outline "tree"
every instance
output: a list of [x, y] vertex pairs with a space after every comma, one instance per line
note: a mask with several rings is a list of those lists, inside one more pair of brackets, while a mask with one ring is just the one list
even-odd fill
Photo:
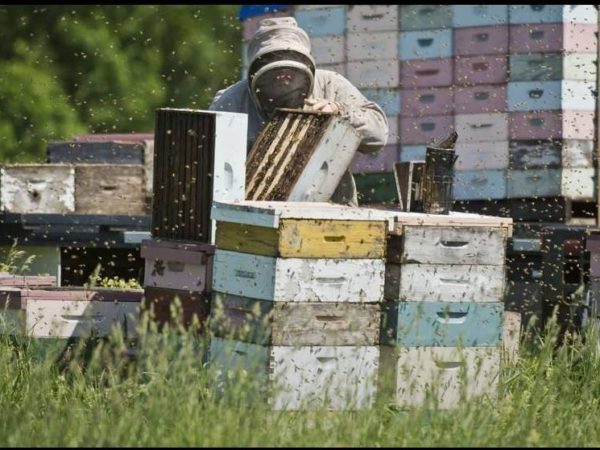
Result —
[[0, 26], [5, 37], [0, 43], [0, 161], [31, 161], [44, 159], [46, 141], [68, 139], [76, 132], [122, 132], [151, 131], [154, 123], [154, 109], [164, 106], [206, 109], [216, 90], [235, 82], [240, 71], [240, 25], [237, 19], [238, 5], [183, 6], [155, 5], [117, 5], [95, 6], [45, 5], [41, 6], [5, 6], [0, 8]]

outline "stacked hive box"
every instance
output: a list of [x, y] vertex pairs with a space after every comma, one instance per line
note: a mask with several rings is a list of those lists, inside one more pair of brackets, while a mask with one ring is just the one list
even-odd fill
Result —
[[576, 200], [589, 200], [595, 197], [593, 156], [593, 141], [595, 134], [594, 112], [596, 108], [595, 96], [597, 71], [597, 11], [594, 5], [509, 5], [509, 33], [510, 75], [507, 91], [510, 142], [509, 161], [511, 172], [507, 185], [507, 197], [561, 196]]
[[[153, 317], [161, 327], [164, 323], [173, 323], [174, 315], [181, 313], [181, 325], [188, 328], [193, 322], [195, 317], [201, 324], [208, 317], [210, 310], [210, 297], [211, 287], [213, 246], [209, 244], [204, 244], [155, 239], [142, 241], [141, 252], [141, 257], [145, 259], [144, 281], [145, 301], [145, 307], [152, 309]], [[175, 298], [179, 299], [181, 311], [173, 310]]]
[[346, 53], [346, 5], [302, 5], [295, 8], [294, 14], [299, 26], [305, 30], [311, 39], [311, 52], [318, 68], [335, 71], [345, 76], [350, 70]]
[[[153, 184], [153, 179], [154, 136], [153, 133], [130, 133], [114, 134], [107, 133], [103, 134], [75, 135], [73, 140], [77, 142], [107, 142], [136, 143], [143, 146], [143, 152], [142, 159], [144, 167], [145, 189], [148, 200], [148, 204], [150, 204]], [[98, 155], [94, 152], [86, 152], [83, 156], [87, 162], [108, 162], [126, 164], [129, 158], [138, 159], [137, 155], [129, 155], [116, 159], [116, 154], [112, 152], [111, 157], [103, 161], [102, 154]], [[50, 159], [50, 153], [48, 162], [55, 162]], [[114, 149], [114, 145], [110, 147]]]
[[369, 407], [374, 399], [379, 359], [380, 303], [383, 299], [385, 240], [390, 214], [382, 211], [352, 208], [324, 203], [276, 202], [246, 201], [234, 204], [214, 203], [212, 216], [217, 222], [213, 285], [214, 304], [211, 316], [215, 331], [210, 348], [210, 361], [223, 373], [228, 370], [245, 369], [264, 390], [273, 408], [293, 410], [304, 408], [356, 409]]
[[242, 114], [166, 108], [157, 110], [156, 119], [155, 138], [152, 239], [142, 242], [141, 255], [145, 260], [144, 284], [145, 290], [145, 308], [153, 310], [154, 317], [159, 324], [172, 323], [173, 315], [173, 302], [178, 298], [181, 305], [181, 324], [187, 327], [196, 319], [202, 324], [209, 316], [214, 234], [214, 225], [210, 218], [210, 209], [213, 200], [230, 201], [244, 199], [247, 116]]
[[26, 213], [49, 213], [62, 214], [75, 212], [75, 169], [73, 165], [67, 164], [20, 164], [16, 165], [6, 165], [0, 168], [0, 207], [3, 212]]
[[[126, 277], [136, 276], [139, 267], [132, 267], [138, 258], [136, 251], [128, 253], [129, 239], [137, 233], [129, 230], [143, 228], [148, 215], [151, 190], [149, 186], [148, 169], [152, 161], [153, 134], [132, 133], [128, 134], [96, 134], [75, 136], [70, 141], [54, 141], [47, 143], [47, 164], [7, 164], [0, 167], [0, 211], [6, 214], [5, 220], [16, 223], [5, 230], [13, 238], [17, 238], [27, 252], [35, 256], [35, 263], [28, 268], [27, 273], [52, 273], [58, 277], [58, 284], [83, 284], [98, 263], [91, 255], [106, 255], [112, 259], [108, 271]], [[99, 243], [106, 241], [109, 232], [114, 251], [87, 243], [86, 234]], [[39, 229], [34, 222], [38, 222], [43, 226]], [[118, 259], [116, 254], [128, 256]], [[103, 262], [103, 270], [108, 268]]]
[[506, 177], [508, 165], [508, 135], [507, 90], [508, 12], [508, 5], [453, 5], [453, 38], [455, 102], [455, 114], [454, 124], [459, 137], [455, 150], [459, 156], [457, 163], [454, 190], [456, 200], [471, 199], [497, 199], [506, 197]]
[[[402, 71], [401, 80], [403, 88], [411, 88], [405, 95], [427, 102], [427, 109], [437, 113], [453, 111], [454, 117], [440, 126], [441, 116], [401, 127], [401, 160], [424, 158], [424, 146], [414, 148], [412, 135], [425, 127], [432, 131], [432, 136], [420, 136], [428, 143], [444, 135], [447, 127], [454, 126], [459, 134], [456, 150], [459, 155], [454, 191], [457, 200], [485, 200], [561, 196], [577, 200], [588, 200], [594, 198], [592, 153], [594, 128], [593, 113], [595, 107], [594, 90], [597, 71], [593, 64], [597, 47], [597, 13], [593, 5], [457, 5], [450, 7], [401, 6], [401, 26], [405, 21], [415, 27], [430, 28], [441, 23], [453, 25], [452, 35], [438, 39], [443, 31], [421, 30], [414, 47], [426, 56], [440, 45], [446, 45], [450, 59], [445, 73], [453, 75], [445, 82], [453, 86], [452, 92], [441, 91], [420, 93]], [[401, 32], [401, 48], [406, 46], [406, 53], [401, 53], [401, 59], [408, 61], [411, 57], [409, 45], [413, 36]], [[420, 114], [413, 103], [409, 105], [403, 97], [403, 114]], [[424, 24], [416, 20], [402, 20], [410, 16], [414, 8], [416, 15], [429, 16]], [[435, 69], [444, 67], [442, 61], [421, 60], [421, 64], [430, 63]], [[422, 75], [420, 83], [429, 77]]]
[[[381, 392], [385, 399], [401, 407], [421, 406], [431, 394], [441, 408], [456, 407], [466, 393], [467, 399], [484, 395], [495, 397], [501, 358], [504, 308], [503, 299], [505, 283], [504, 260], [506, 241], [511, 232], [511, 220], [471, 214], [453, 213], [449, 216], [407, 213], [396, 215], [395, 229], [388, 240], [384, 307], [382, 316], [380, 380]], [[508, 331], [512, 331], [511, 324], [507, 322]]]
[[26, 311], [26, 329], [33, 337], [67, 339], [73, 337], [84, 337], [88, 336], [105, 337], [109, 335], [112, 326], [116, 324], [122, 328], [124, 337], [135, 337], [138, 318], [138, 310], [143, 292], [139, 290], [107, 289], [61, 288], [47, 289], [25, 289], [21, 291], [21, 300]]
[[[148, 194], [145, 184], [144, 167], [141, 161], [143, 150], [143, 145], [112, 142], [51, 142], [48, 147], [51, 164], [21, 164], [5, 165], [0, 168], [0, 209], [5, 212], [22, 213], [107, 215], [145, 215], [147, 211], [146, 199]], [[98, 164], [85, 164], [77, 154], [98, 155]]]
[[451, 33], [452, 17], [450, 6], [418, 5], [400, 6], [400, 44], [402, 103], [400, 125], [400, 154], [399, 159], [405, 161], [425, 159], [425, 145], [447, 136], [453, 125], [452, 115], [454, 111], [452, 83], [452, 42], [449, 38]]
[[21, 289], [26, 288], [38, 288], [57, 287], [57, 279], [53, 276], [18, 276], [2, 272], [0, 275], [0, 305], [2, 309], [0, 313], [1, 329], [0, 334], [4, 335], [15, 336], [25, 334], [25, 303], [21, 297]]
[[[147, 139], [152, 135], [138, 133], [129, 135], [88, 135], [78, 136], [72, 141], [49, 142], [47, 149], [47, 160], [52, 166], [48, 165], [47, 172], [57, 171], [58, 164], [65, 164], [61, 171], [72, 170], [74, 179], [74, 203], [72, 213], [85, 214], [144, 215], [148, 213], [147, 200], [151, 193], [151, 177], [152, 151], [153, 143]], [[43, 195], [35, 193], [45, 189], [45, 185], [35, 186], [47, 177], [51, 179], [50, 175], [44, 175], [42, 171], [45, 166], [38, 166], [38, 176], [26, 175], [22, 182], [27, 184], [23, 192], [28, 192], [30, 197], [28, 201], [32, 208]], [[12, 168], [6, 167], [6, 171], [11, 170], [18, 176], [19, 166]], [[58, 195], [59, 200], [68, 198], [67, 192]], [[69, 177], [64, 177], [62, 183], [68, 182]], [[35, 212], [56, 212], [41, 210]], [[51, 196], [57, 197], [56, 192]]]
[[425, 145], [446, 136], [453, 127], [454, 99], [454, 92], [452, 88], [453, 74], [452, 10], [450, 6], [418, 5], [407, 5], [400, 8], [400, 45], [402, 100], [400, 127], [400, 141], [401, 147], [400, 156], [402, 160], [422, 160], [425, 156]]
[[[398, 5], [349, 5], [347, 13], [347, 42], [348, 78], [369, 99], [379, 104], [386, 114], [389, 126], [389, 134], [387, 145], [378, 152], [371, 154], [357, 154], [351, 168], [352, 172], [357, 174], [357, 182], [363, 192], [370, 186], [375, 186], [383, 180], [389, 180], [382, 187], [387, 185], [393, 188], [393, 166], [398, 159], [398, 118], [400, 103], [399, 97], [400, 77], [400, 63], [398, 59], [398, 44], [399, 40], [398, 23]], [[394, 196], [394, 188], [391, 193], [382, 193], [383, 196]], [[377, 197], [373, 196], [372, 201], [376, 201]]]

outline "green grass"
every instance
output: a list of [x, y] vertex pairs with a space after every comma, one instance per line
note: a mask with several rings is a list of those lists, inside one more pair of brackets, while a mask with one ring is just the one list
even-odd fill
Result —
[[67, 369], [61, 371], [52, 358], [40, 358], [34, 347], [40, 343], [21, 340], [16, 346], [5, 337], [0, 343], [0, 408], [3, 412], [0, 424], [0, 446], [399, 446], [596, 446], [600, 444], [600, 358], [593, 329], [585, 344], [577, 341], [557, 349], [553, 344], [552, 331], [521, 348], [521, 358], [515, 366], [503, 366], [497, 401], [481, 400], [466, 402], [454, 411], [425, 410], [396, 411], [380, 403], [368, 411], [346, 412], [271, 412], [262, 402], [252, 400], [252, 386], [241, 382], [226, 395], [218, 396], [214, 387], [214, 372], [202, 360], [206, 342], [190, 334], [149, 332], [141, 334], [136, 364], [121, 356], [126, 346], [116, 333], [108, 343], [97, 345], [86, 363], [76, 350]]
[[25, 251], [18, 248], [17, 245], [17, 240], [15, 239], [12, 245], [4, 251], [0, 251], [0, 272], [7, 272], [11, 274], [22, 274], [26, 272], [34, 261], [36, 257], [35, 255], [31, 255], [27, 256]]

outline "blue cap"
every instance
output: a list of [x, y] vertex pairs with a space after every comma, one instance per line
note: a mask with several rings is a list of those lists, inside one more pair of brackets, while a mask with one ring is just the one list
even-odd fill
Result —
[[258, 16], [265, 14], [272, 13], [288, 9], [291, 5], [281, 4], [278, 5], [274, 4], [269, 4], [265, 5], [244, 5], [240, 7], [239, 18], [241, 22], [251, 17]]

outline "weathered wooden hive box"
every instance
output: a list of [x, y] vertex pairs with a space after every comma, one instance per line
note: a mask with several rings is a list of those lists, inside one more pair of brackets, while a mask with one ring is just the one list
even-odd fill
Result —
[[505, 256], [507, 239], [512, 234], [512, 219], [452, 212], [448, 215], [435, 215], [416, 213], [397, 213], [394, 231], [389, 235], [386, 263], [385, 305], [382, 313], [380, 394], [399, 407], [421, 406], [431, 392], [439, 408], [454, 408], [460, 403], [463, 389], [468, 398], [484, 395], [495, 397], [501, 359], [504, 321]]
[[12, 164], [1, 166], [0, 171], [0, 209], [5, 212], [20, 213], [54, 213], [59, 214], [74, 213], [76, 208], [75, 201], [75, 169], [73, 165], [67, 164]]
[[181, 304], [183, 325], [187, 327], [192, 324], [195, 315], [200, 323], [207, 320], [210, 310], [210, 296], [212, 281], [212, 273], [214, 246], [207, 244], [184, 242], [156, 239], [142, 241], [141, 255], [145, 260], [144, 283], [144, 295], [143, 310], [152, 311], [154, 318], [160, 325], [167, 323], [173, 323], [171, 315], [171, 305], [176, 296]]
[[389, 213], [324, 203], [245, 201], [233, 203], [214, 202], [212, 216], [216, 222], [216, 246], [213, 270], [213, 300], [211, 323], [215, 336], [211, 341], [210, 360], [223, 372], [238, 369], [250, 370], [254, 380], [261, 386], [274, 409], [301, 409], [305, 408], [354, 409], [368, 408], [374, 400], [379, 359], [379, 333], [384, 281], [386, 235], [392, 225]]
[[350, 165], [360, 142], [360, 137], [351, 124], [339, 115], [282, 109], [278, 110], [257, 138], [248, 156], [246, 167], [246, 200], [305, 201], [317, 202], [329, 200], [346, 170]]
[[142, 298], [143, 290], [64, 288], [56, 287], [56, 279], [48, 280], [52, 277], [16, 276], [0, 276], [0, 334], [14, 338], [17, 345], [26, 343], [28, 355], [36, 359], [51, 360], [62, 365], [73, 355], [72, 350], [80, 343], [94, 343], [100, 339], [106, 339], [115, 327], [119, 327], [124, 338], [132, 343], [137, 336], [138, 308]]
[[0, 168], [0, 204], [2, 211], [14, 213], [93, 214], [141, 215], [147, 213], [144, 174], [144, 165], [122, 164], [22, 164], [6, 165]]
[[[133, 135], [127, 140], [110, 140], [110, 135], [91, 135], [83, 140], [63, 141], [50, 142], [47, 147], [47, 157], [48, 163], [78, 164], [105, 164], [114, 165], [118, 164], [139, 165], [144, 168], [144, 182], [143, 189], [146, 196], [150, 195], [152, 191], [152, 173], [154, 140], [142, 139], [142, 135]], [[103, 138], [99, 136], [109, 136]]]
[[144, 177], [144, 169], [142, 165], [115, 164], [76, 164], [75, 169], [75, 213], [81, 214], [143, 215], [147, 213]]
[[[75, 143], [94, 143], [107, 142], [116, 143], [120, 145], [125, 144], [130, 145], [143, 146], [143, 161], [145, 177], [145, 190], [147, 195], [151, 195], [153, 187], [154, 142], [154, 133], [118, 133], [114, 134], [110, 133], [102, 133], [100, 134], [76, 135], [73, 139]], [[101, 161], [96, 160], [87, 162], [119, 163], [128, 163], [121, 158], [118, 152], [114, 156], [119, 159], [113, 159], [111, 154], [111, 158]], [[135, 153], [131, 155], [134, 157]]]

